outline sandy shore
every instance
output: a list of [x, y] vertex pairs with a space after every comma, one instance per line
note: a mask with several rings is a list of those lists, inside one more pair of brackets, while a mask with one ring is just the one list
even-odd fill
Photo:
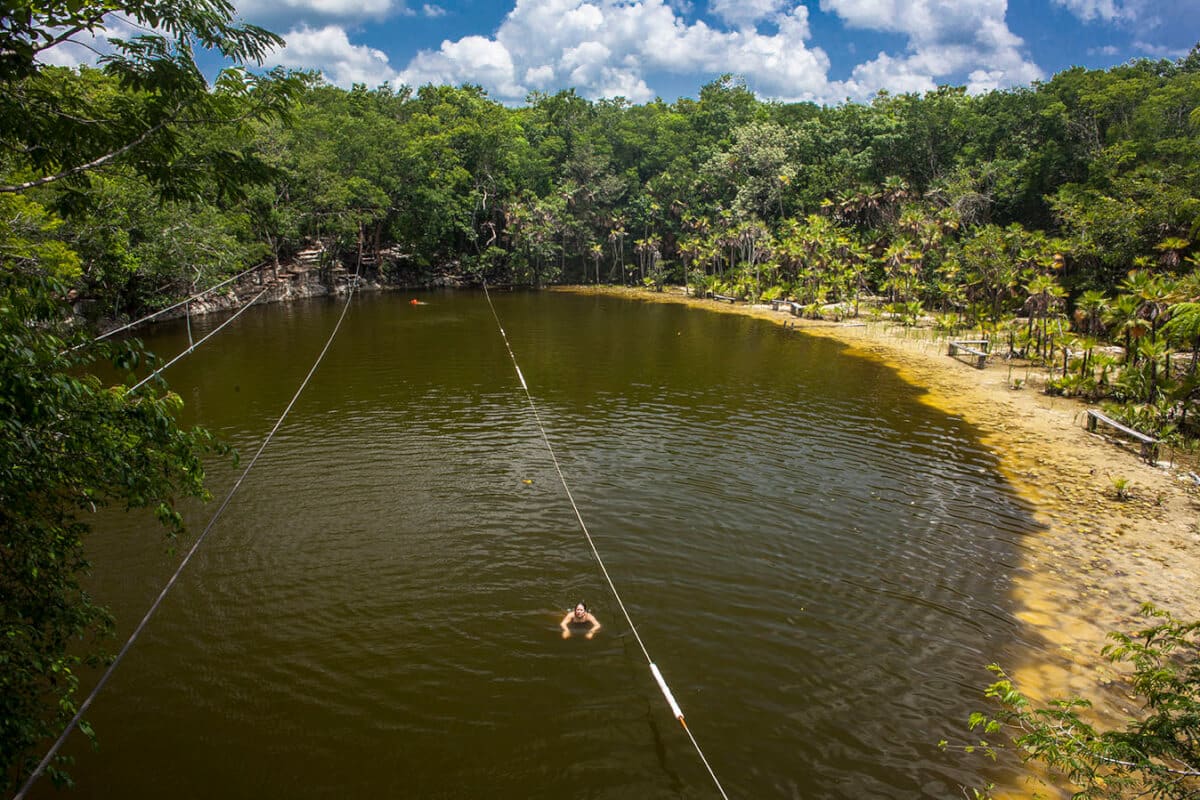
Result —
[[[837, 323], [796, 319], [786, 312], [684, 297], [680, 290], [658, 293], [618, 287], [578, 287], [563, 291], [607, 294], [646, 301], [684, 303], [716, 312], [745, 314], [796, 327], [805, 333], [837, 339], [856, 353], [888, 363], [905, 379], [925, 390], [925, 401], [978, 427], [986, 445], [999, 456], [1004, 473], [1018, 493], [1029, 502], [1044, 528], [1023, 550], [1025, 563], [1014, 584], [1013, 606], [1017, 615], [1045, 645], [1020, 664], [1004, 665], [1023, 691], [1034, 699], [1075, 695], [1090, 697], [1100, 708], [1121, 716], [1134, 712], [1107, 662], [1098, 656], [1110, 630], [1135, 631], [1143, 622], [1137, 610], [1149, 601], [1183, 619], [1200, 619], [1200, 486], [1185, 474], [1196, 466], [1151, 466], [1140, 459], [1136, 446], [1119, 444], [1084, 430], [1084, 403], [1049, 396], [1040, 391], [1043, 373], [997, 359], [983, 370], [946, 356], [946, 346], [929, 331], [913, 331], [879, 321]], [[1132, 496], [1126, 500], [1117, 499], [1113, 479], [1129, 480]], [[1028, 384], [1013, 390], [1014, 378]]]

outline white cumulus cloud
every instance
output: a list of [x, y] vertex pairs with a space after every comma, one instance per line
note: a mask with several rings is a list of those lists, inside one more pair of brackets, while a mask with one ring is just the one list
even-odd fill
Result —
[[845, 96], [853, 99], [871, 95], [882, 87], [893, 93], [925, 92], [935, 89], [937, 85], [923, 65], [921, 57], [895, 58], [881, 51], [875, 59], [858, 65], [854, 69], [850, 79], [841, 83]]
[[849, 79], [841, 83], [846, 96], [860, 98], [884, 87], [892, 92], [925, 91], [966, 74], [968, 91], [977, 92], [1027, 83], [1044, 77], [1042, 70], [1022, 52], [1024, 42], [1010, 30], [1006, 22], [1007, 0], [820, 0], [820, 9], [839, 16], [851, 27], [900, 34], [907, 38], [907, 51], [902, 54], [881, 53], [874, 59], [857, 66]]
[[786, 9], [787, 0], [710, 0], [708, 6], [710, 13], [724, 20], [729, 24], [739, 28], [753, 26], [762, 21], [771, 19]]
[[[725, 14], [744, 23], [733, 29], [723, 31], [703, 21], [688, 22], [671, 0], [519, 0], [489, 41], [493, 55], [489, 69], [481, 70], [474, 53], [460, 53], [455, 46], [477, 36], [443, 44], [438, 51], [420, 51], [400, 74], [410, 85], [436, 81], [479, 82], [502, 100], [519, 101], [528, 90], [571, 86], [590, 97], [622, 96], [633, 102], [646, 102], [656, 96], [648, 81], [653, 73], [697, 76], [700, 81], [724, 72], [738, 72], [763, 95], [789, 99], [821, 99], [828, 88], [829, 60], [823, 51], [809, 47], [808, 9], [801, 3], [788, 8], [782, 0], [753, 0], [739, 12], [732, 2], [713, 4]], [[775, 30], [768, 34], [759, 33], [750, 22], [767, 19]]]
[[285, 67], [320, 70], [331, 83], [346, 87], [358, 82], [373, 86], [395, 79], [395, 71], [391, 68], [387, 55], [380, 50], [350, 43], [346, 30], [334, 24], [317, 29], [302, 27], [285, 35], [287, 46], [275, 52], [274, 61]]
[[516, 69], [510, 52], [497, 41], [479, 36], [468, 36], [456, 41], [443, 41], [438, 51], [421, 51], [397, 76], [398, 81], [415, 87], [429, 83], [457, 85], [464, 83], [479, 84], [503, 97], [522, 98], [529, 90], [516, 79]]
[[851, 27], [904, 34], [914, 43], [958, 41], [969, 39], [980, 26], [998, 23], [1006, 28], [1004, 21], [1007, 8], [1007, 0], [820, 0], [821, 9], [838, 15]]
[[1124, 19], [1130, 16], [1131, 11], [1123, 6], [1119, 0], [1054, 0], [1055, 4], [1066, 9], [1086, 23], [1093, 20], [1114, 21]]
[[[1055, 4], [1066, 9], [1086, 24], [1106, 27], [1114, 34], [1131, 39], [1132, 52], [1126, 51], [1130, 55], [1175, 59], [1185, 56], [1196, 42], [1197, 22], [1200, 18], [1200, 2], [1196, 0], [1054, 0]], [[1101, 51], [1105, 55], [1117, 54]]]
[[83, 32], [72, 39], [37, 54], [36, 61], [43, 65], [74, 68], [85, 64], [94, 65], [102, 54], [113, 50], [103, 35], [94, 35]]
[[1173, 60], [1186, 57], [1190, 51], [1191, 47], [1173, 47], [1166, 45], [1142, 41], [1138, 40], [1133, 43], [1133, 47], [1140, 53], [1148, 57]]
[[[531, 92], [572, 87], [590, 98], [622, 96], [635, 103], [655, 98], [654, 81], [676, 75], [699, 84], [727, 71], [741, 76], [761, 97], [788, 101], [805, 100], [828, 103], [869, 99], [876, 91], [923, 92], [943, 83], [966, 81], [971, 92], [1022, 84], [1045, 77], [1024, 52], [1024, 44], [1005, 23], [1007, 0], [819, 0], [821, 11], [838, 16], [849, 26], [905, 36], [906, 46], [898, 52], [881, 52], [856, 66], [845, 80], [830, 80], [831, 58], [813, 39], [808, 6], [798, 0], [708, 0], [709, 19], [690, 19], [681, 0], [517, 0], [491, 36], [470, 35], [443, 41], [437, 49], [420, 50], [403, 65], [390, 65], [384, 52], [352, 43], [341, 25], [303, 26], [291, 33], [279, 64], [320, 69], [334, 84], [394, 82], [416, 87], [426, 84], [480, 84], [502, 102], [519, 103]], [[293, 3], [331, 8], [349, 0], [286, 0]], [[367, 7], [400, 9], [395, 0], [366, 0]], [[426, 15], [439, 6], [424, 5]]]

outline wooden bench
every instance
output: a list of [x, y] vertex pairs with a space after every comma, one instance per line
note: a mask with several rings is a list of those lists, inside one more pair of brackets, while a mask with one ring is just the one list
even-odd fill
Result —
[[948, 355], [952, 357], [958, 357], [961, 352], [974, 357], [977, 362], [975, 366], [980, 369], [984, 368], [988, 354], [987, 350], [990, 346], [989, 340], [961, 340], [948, 342]]
[[769, 301], [774, 311], [778, 311], [782, 307], [786, 307], [793, 316], [802, 316], [803, 310], [803, 306], [795, 301], [779, 299]]
[[737, 298], [732, 296], [723, 295], [714, 293], [710, 293], [711, 298], [717, 301], [724, 301], [733, 304], [737, 302]]
[[1103, 423], [1137, 441], [1140, 445], [1141, 457], [1153, 465], [1157, 459], [1159, 441], [1153, 437], [1130, 428], [1112, 419], [1101, 412], [1091, 409], [1087, 409], [1087, 428], [1089, 432], [1096, 433], [1097, 423]]

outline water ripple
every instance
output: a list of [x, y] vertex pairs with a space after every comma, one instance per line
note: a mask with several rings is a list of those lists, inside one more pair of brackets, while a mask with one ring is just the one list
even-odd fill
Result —
[[[710, 796], [708, 779], [664, 707], [631, 634], [592, 560], [485, 304], [478, 295], [431, 295], [428, 306], [411, 307], [392, 297], [364, 298], [324, 366], [96, 713], [105, 756], [80, 754], [78, 795], [205, 796], [332, 796], [673, 798]], [[731, 794], [744, 797], [941, 797], [976, 777], [936, 751], [937, 739], [958, 733], [987, 676], [982, 667], [1021, 644], [1006, 604], [1007, 581], [1032, 522], [995, 472], [995, 461], [965, 424], [931, 409], [882, 366], [751, 320], [585, 297], [498, 295], [498, 307], [581, 511], [636, 623]], [[224, 381], [211, 381], [201, 360], [170, 376], [199, 419], [250, 453], [304, 370], [337, 307], [316, 302], [253, 321], [255, 345], [220, 363]], [[128, 621], [171, 562], [143, 557], [122, 537], [100, 537], [97, 589]], [[559, 638], [558, 619], [580, 596], [590, 601], [605, 627], [594, 640]], [[158, 778], [139, 767], [143, 758], [172, 759], [172, 778]], [[230, 484], [233, 468], [213, 465], [214, 493]]]

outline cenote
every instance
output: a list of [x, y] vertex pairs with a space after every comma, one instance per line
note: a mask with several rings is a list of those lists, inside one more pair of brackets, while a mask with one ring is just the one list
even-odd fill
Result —
[[[199, 553], [93, 708], [100, 750], [73, 741], [75, 797], [706, 798], [718, 795], [690, 743], [672, 718], [597, 568], [560, 485], [482, 293], [428, 293], [419, 307], [396, 294], [358, 296], [323, 365]], [[762, 321], [669, 305], [554, 293], [502, 293], [493, 298], [584, 517], [646, 645], [670, 683], [692, 730], [731, 798], [950, 797], [983, 778], [980, 759], [937, 750], [939, 739], [965, 740], [968, 712], [983, 708], [988, 662], [1014, 662], [1027, 645], [1008, 596], [1023, 540], [1036, 526], [969, 425], [929, 406], [885, 365]], [[185, 422], [204, 424], [248, 457], [278, 417], [325, 342], [344, 301], [330, 299], [253, 309], [168, 373], [186, 403]], [[93, 592], [118, 614], [122, 641], [178, 563], [147, 519], [105, 514], [92, 538]], [[583, 598], [605, 625], [594, 640], [560, 639], [557, 620]], [[145, 332], [146, 344], [166, 358], [187, 345], [182, 322]], [[229, 463], [213, 462], [209, 484], [219, 501], [238, 474]], [[204, 527], [216, 503], [188, 511], [193, 532]], [[196, 336], [220, 321], [192, 321]]]

